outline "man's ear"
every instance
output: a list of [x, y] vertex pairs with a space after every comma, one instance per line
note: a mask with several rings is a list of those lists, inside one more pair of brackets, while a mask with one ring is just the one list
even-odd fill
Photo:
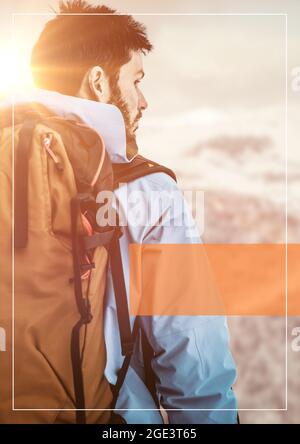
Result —
[[77, 97], [89, 99], [105, 103], [109, 100], [110, 92], [109, 81], [103, 70], [100, 66], [94, 66], [88, 70], [84, 76], [78, 92]]

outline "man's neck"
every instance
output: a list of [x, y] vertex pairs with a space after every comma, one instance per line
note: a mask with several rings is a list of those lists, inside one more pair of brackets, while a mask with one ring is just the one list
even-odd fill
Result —
[[138, 152], [138, 148], [137, 143], [135, 138], [131, 138], [128, 142], [127, 140], [126, 151], [127, 157], [130, 161]]

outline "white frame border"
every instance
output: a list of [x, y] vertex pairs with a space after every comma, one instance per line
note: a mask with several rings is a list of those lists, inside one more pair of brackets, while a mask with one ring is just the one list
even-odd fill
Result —
[[[273, 409], [267, 409], [263, 408], [257, 409], [252, 408], [250, 409], [241, 408], [233, 409], [163, 409], [166, 411], [243, 411], [288, 411], [288, 324], [287, 320], [288, 314], [288, 249], [287, 245], [288, 235], [287, 212], [287, 188], [288, 184], [287, 155], [288, 137], [287, 133], [288, 123], [288, 32], [288, 13], [131, 13], [127, 13], [119, 13], [114, 15], [151, 16], [281, 16], [285, 17], [285, 112], [285, 122], [284, 126], [285, 140], [285, 229], [285, 318], [286, 322], [285, 329], [286, 342], [285, 361], [286, 384], [285, 385], [285, 408]], [[148, 409], [134, 408], [122, 409], [19, 409], [15, 408], [14, 391], [14, 377], [15, 375], [14, 368], [14, 303], [14, 230], [12, 229], [12, 301], [12, 411], [161, 411], [161, 409]], [[14, 38], [15, 16], [42, 16], [73, 15], [83, 16], [94, 15], [113, 15], [111, 14], [80, 14], [64, 13], [60, 14], [52, 13], [11, 13], [12, 21], [12, 43], [14, 44]], [[12, 118], [12, 165], [14, 165], [14, 95], [13, 95]], [[14, 223], [14, 168], [12, 168], [12, 227]]]

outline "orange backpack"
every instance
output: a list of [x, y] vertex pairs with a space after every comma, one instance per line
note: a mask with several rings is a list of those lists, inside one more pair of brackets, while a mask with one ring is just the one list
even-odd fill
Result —
[[[0, 324], [6, 335], [6, 351], [0, 354], [0, 423], [107, 423], [112, 421], [111, 411], [114, 407], [128, 368], [138, 327], [138, 318], [131, 332], [119, 243], [120, 230], [116, 226], [99, 227], [96, 222], [96, 214], [99, 208], [96, 197], [100, 190], [111, 191], [121, 183], [130, 181], [145, 175], [161, 171], [175, 177], [171, 171], [138, 155], [130, 164], [112, 166], [100, 134], [78, 121], [66, 120], [55, 115], [41, 105], [32, 104], [15, 108], [14, 115], [8, 111], [0, 115], [1, 145], [0, 172], [0, 210], [2, 262], [0, 266], [0, 283], [1, 301]], [[122, 352], [125, 357], [114, 388], [105, 378], [106, 352], [103, 327], [103, 301], [105, 292], [107, 265], [110, 254]]]
[[113, 226], [102, 230], [96, 224], [97, 205], [95, 198], [100, 189], [113, 190], [112, 167], [101, 138], [95, 131], [79, 122], [65, 120], [31, 106], [28, 110], [15, 111], [14, 125], [2, 120], [0, 174], [1, 198], [0, 218], [1, 224], [1, 249], [4, 260], [1, 265], [1, 305], [0, 324], [6, 333], [6, 353], [1, 353], [0, 404], [0, 423], [69, 423], [73, 422], [106, 423], [110, 421], [110, 407], [112, 399], [111, 388], [104, 374], [106, 355], [103, 326], [103, 299], [105, 291], [108, 254], [107, 247], [118, 234]]

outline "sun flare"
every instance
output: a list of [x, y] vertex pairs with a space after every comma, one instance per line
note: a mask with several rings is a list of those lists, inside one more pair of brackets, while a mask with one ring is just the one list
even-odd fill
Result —
[[21, 90], [25, 90], [33, 86], [33, 82], [30, 69], [29, 61], [27, 57], [19, 50], [10, 46], [5, 47], [0, 47], [0, 58], [1, 62], [0, 77], [0, 96], [1, 96]]

